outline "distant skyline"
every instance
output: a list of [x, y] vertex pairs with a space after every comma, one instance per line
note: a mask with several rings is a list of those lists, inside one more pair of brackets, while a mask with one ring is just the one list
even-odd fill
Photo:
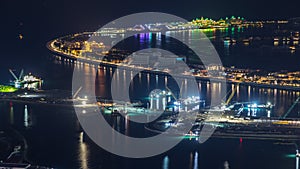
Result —
[[[131, 0], [127, 1], [121, 0], [87, 0], [83, 1], [75, 0], [31, 0], [27, 1], [21, 0], [1, 0], [0, 7], [1, 28], [12, 31], [20, 29], [26, 29], [37, 30], [42, 29], [46, 30], [50, 28], [54, 33], [79, 31], [89, 29], [95, 29], [104, 24], [125, 15], [140, 12], [163, 12], [173, 14], [188, 20], [203, 16], [215, 19], [232, 15], [244, 17], [249, 20], [287, 19], [300, 16], [298, 8], [298, 0], [289, 0], [278, 2], [271, 0], [253, 0], [249, 1], [237, 0], [191, 0], [187, 1], [177, 0], [153, 0], [149, 1], [141, 0]], [[52, 31], [47, 31], [51, 34]]]
[[[249, 20], [287, 19], [300, 16], [297, 3], [300, 0], [287, 0], [280, 3], [269, 0], [253, 0], [249, 1], [235, 0], [190, 0], [186, 1], [178, 0], [153, 0], [149, 1], [141, 0], [131, 0], [127, 1], [121, 0], [87, 0], [83, 1], [75, 0], [18, 0], [1, 0], [0, 4], [1, 42], [2, 51], [0, 56], [8, 56], [17, 55], [12, 58], [19, 58], [23, 59], [27, 52], [30, 54], [31, 49], [43, 49], [46, 43], [54, 38], [73, 33], [85, 31], [96, 31], [103, 25], [113, 20], [126, 15], [141, 12], [161, 12], [173, 14], [188, 20], [203, 16], [215, 19], [228, 16], [229, 17], [233, 15], [243, 17]], [[23, 38], [21, 41], [19, 35]]]
[[[2, 71], [0, 73], [2, 83], [6, 82], [10, 77], [8, 68], [17, 69], [25, 68], [29, 71], [36, 72], [35, 66], [41, 63], [45, 56], [49, 56], [49, 52], [46, 47], [46, 43], [56, 38], [73, 33], [85, 31], [85, 30], [92, 31], [98, 30], [101, 26], [109, 22], [122, 16], [139, 12], [163, 12], [173, 14], [188, 20], [203, 16], [215, 19], [232, 15], [244, 17], [249, 20], [264, 19], [288, 19], [294, 17], [300, 16], [297, 3], [300, 0], [286, 0], [279, 3], [272, 0], [253, 0], [249, 1], [235, 0], [190, 0], [186, 1], [174, 0], [153, 0], [149, 1], [141, 0], [131, 0], [127, 1], [121, 0], [109, 0], [105, 1], [99, 0], [86, 0], [84, 1], [74, 0], [0, 0], [0, 21], [1, 39], [0, 43], [1, 47], [0, 57], [5, 58], [5, 62], [1, 62], [1, 67]], [[22, 36], [22, 41], [20, 38], [20, 33]]]

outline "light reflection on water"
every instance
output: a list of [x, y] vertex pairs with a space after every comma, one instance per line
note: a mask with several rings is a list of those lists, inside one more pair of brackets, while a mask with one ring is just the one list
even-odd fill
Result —
[[14, 111], [12, 103], [10, 103], [10, 124], [13, 125], [14, 123]]
[[80, 133], [79, 144], [78, 143], [79, 147], [78, 149], [79, 151], [78, 153], [80, 154], [78, 154], [81, 167], [79, 168], [82, 169], [88, 169], [89, 167], [88, 168], [88, 163], [89, 149], [88, 149], [83, 137], [84, 137], [84, 133], [82, 132]]
[[198, 169], [198, 152], [195, 152], [194, 159], [194, 164], [193, 169]]
[[169, 158], [170, 157], [166, 156], [165, 157], [163, 160], [163, 164], [162, 169], [169, 169]]
[[[175, 154], [178, 158], [173, 157], [171, 153], [163, 156], [159, 160], [160, 166], [155, 168], [169, 169], [170, 167], [175, 168], [182, 169], [186, 166], [190, 168], [212, 168], [210, 167], [204, 167], [209, 163], [220, 163], [220, 165], [214, 168], [218, 168], [224, 167], [224, 161], [229, 158], [233, 159], [233, 164], [241, 163], [242, 165], [235, 168], [259, 168], [258, 165], [253, 164], [249, 164], [242, 159], [244, 158], [256, 160], [257, 152], [251, 153], [253, 149], [258, 150], [259, 143], [254, 143], [251, 145], [245, 141], [244, 145], [238, 142], [230, 144], [228, 140], [220, 143], [223, 145], [216, 145], [210, 146], [208, 142], [205, 146], [210, 147], [210, 151], [203, 151], [203, 147], [199, 148], [199, 152], [192, 150], [185, 154], [181, 152], [188, 148], [192, 141], [179, 148]], [[268, 112], [266, 116], [279, 116], [283, 114], [298, 96], [300, 92], [293, 92], [291, 96], [289, 91], [278, 89], [266, 89], [249, 86], [237, 85], [229, 85], [228, 88], [237, 89], [232, 101], [246, 102], [251, 101], [265, 103], [269, 101], [275, 105], [274, 111]], [[178, 92], [182, 92], [186, 95], [195, 95], [195, 93], [185, 93], [189, 87], [189, 81], [186, 80], [181, 84], [174, 85], [174, 80], [166, 76], [162, 76], [162, 77], [147, 73], [140, 73], [134, 77], [132, 71], [124, 71], [122, 72], [117, 72], [117, 80], [119, 84], [125, 84], [128, 80], [132, 81], [129, 91], [133, 99], [142, 99], [149, 96], [149, 94], [152, 90], [157, 88], [164, 89], [166, 85], [170, 85], [170, 88]], [[113, 76], [115, 69], [113, 68], [101, 67], [98, 69], [91, 71], [91, 69], [83, 68], [84, 65], [80, 67], [74, 67], [77, 69], [83, 69], [87, 71], [85, 75], [93, 77], [97, 74], [97, 84], [102, 84], [96, 87], [96, 94], [106, 98], [110, 98], [110, 82]], [[206, 82], [200, 82], [198, 83], [201, 98], [206, 100], [207, 105], [210, 105], [209, 100], [220, 92], [221, 86], [222, 84]], [[162, 37], [160, 33], [155, 34], [157, 35], [146, 36], [145, 34], [136, 36], [140, 47], [150, 47], [150, 41], [155, 36], [156, 43], [153, 47], [162, 47], [170, 45], [171, 47], [173, 45], [168, 38]], [[224, 44], [222, 43], [222, 49], [220, 53], [225, 53], [230, 59], [227, 60], [238, 60], [233, 57], [229, 57], [234, 52], [233, 48], [237, 48], [241, 46], [226, 45], [224, 49]], [[190, 43], [195, 40], [199, 40], [200, 37], [197, 31], [182, 32], [186, 34], [186, 41]], [[215, 40], [221, 37], [218, 31], [208, 31], [207, 34], [209, 38]], [[130, 116], [127, 116], [124, 122], [126, 127], [125, 133], [128, 135], [135, 129], [130, 128], [129, 120]], [[266, 157], [261, 157], [261, 163], [265, 163], [268, 157], [276, 158], [278, 154], [272, 153], [273, 147], [265, 148], [271, 152], [266, 153], [273, 155]], [[228, 29], [221, 32], [226, 36], [233, 36], [238, 39], [239, 37], [235, 30], [228, 30]], [[183, 167], [179, 161], [184, 161], [185, 155], [189, 155], [188, 164]], [[240, 149], [237, 153], [232, 152], [232, 148], [225, 149], [233, 145], [236, 146]], [[273, 159], [270, 161], [272, 168], [279, 168], [275, 163]], [[297, 105], [290, 115], [295, 116], [298, 108]], [[211, 149], [210, 159], [201, 159], [209, 154]], [[239, 54], [234, 53], [236, 57], [239, 56], [239, 60], [243, 60]], [[138, 168], [147, 168], [147, 165], [142, 165]], [[181, 32], [168, 32], [165, 34], [179, 33]], [[91, 82], [88, 82], [84, 85], [89, 86]], [[250, 60], [256, 60], [249, 56]], [[184, 91], [178, 91], [180, 87]], [[86, 77], [90, 80], [93, 80], [93, 78]], [[245, 31], [239, 29], [236, 31]], [[129, 168], [133, 168], [132, 164]], [[286, 164], [286, 161], [281, 163]], [[284, 167], [290, 166], [289, 164]]]
[[[157, 163], [159, 162], [162, 169], [166, 168], [171, 169], [182, 169], [187, 168], [192, 169], [207, 168], [200, 165], [209, 166], [208, 163], [209, 163], [205, 157], [209, 157], [214, 159], [221, 167], [226, 159], [231, 158], [230, 164], [235, 165], [241, 161], [242, 166], [246, 166], [247, 163], [243, 162], [243, 158], [255, 158], [255, 152], [250, 153], [249, 147], [253, 151], [259, 151], [261, 148], [254, 148], [261, 143], [249, 145], [248, 140], [244, 139], [243, 151], [232, 152], [232, 147], [239, 147], [241, 150], [241, 145], [238, 140], [232, 142], [228, 140], [224, 140], [211, 145], [210, 140], [204, 145], [200, 147], [194, 145], [195, 141], [194, 139], [189, 140], [187, 139], [183, 145], [174, 152], [168, 153], [163, 157], [150, 162], [153, 163]], [[56, 133], [60, 133], [60, 128], [67, 126], [71, 123], [72, 132], [79, 122], [70, 119], [70, 115], [74, 116], [75, 115], [69, 112], [65, 112], [60, 108], [43, 108], [43, 106], [35, 106], [28, 104], [27, 107], [29, 115], [38, 117], [38, 123], [25, 130], [30, 133], [36, 130], [42, 130], [39, 136], [30, 137], [29, 147], [38, 147], [39, 137], [47, 137], [49, 131], [55, 130], [56, 131], [51, 133], [50, 141], [44, 140], [44, 144], [50, 145], [46, 147], [35, 148], [30, 151], [34, 151], [40, 155], [42, 159], [30, 157], [34, 162], [41, 164], [47, 164], [47, 160], [54, 158], [53, 156], [57, 156], [63, 159], [68, 158], [62, 162], [51, 162], [55, 168], [56, 163], [62, 163], [66, 166], [73, 165], [75, 164], [69, 164], [68, 159], [73, 158], [70, 151], [65, 149], [56, 147], [56, 143], [50, 143], [53, 142], [57, 142], [57, 140], [51, 138], [52, 137], [56, 138]], [[114, 161], [102, 162], [100, 158], [109, 159], [112, 157], [103, 154], [95, 155], [95, 149], [90, 146], [91, 142], [83, 142], [83, 137], [82, 133], [78, 133], [79, 140], [74, 140], [76, 146], [73, 151], [77, 151], [75, 159], [78, 159], [78, 167], [66, 167], [69, 168], [83, 168], [81, 169], [94, 168], [91, 166], [96, 166], [101, 162], [101, 165], [107, 166], [106, 168], [118, 169], [120, 167], [111, 167], [111, 162], [115, 163], [119, 163], [119, 161]], [[8, 122], [9, 120], [9, 115], [12, 108], [14, 111], [14, 116], [16, 119], [16, 124], [23, 123], [21, 126], [24, 126], [24, 114], [25, 105], [16, 103], [11, 107], [2, 105], [2, 109], [7, 109]], [[126, 127], [125, 133], [128, 134], [135, 131], [129, 123], [130, 116], [126, 116], [124, 123]], [[64, 151], [65, 153], [61, 155], [48, 153], [51, 149], [55, 149], [58, 151]], [[268, 149], [268, 154], [272, 152], [275, 147], [270, 147], [262, 149]], [[52, 123], [43, 124], [47, 119], [52, 120]], [[126, 165], [129, 165], [131, 169], [135, 162], [133, 161]], [[295, 165], [295, 157], [289, 160]], [[71, 144], [63, 144], [64, 148], [71, 146]], [[68, 139], [69, 136], [62, 136], [62, 139]], [[280, 155], [276, 152], [274, 152], [274, 157]], [[118, 125], [116, 125], [115, 129], [119, 130]], [[118, 119], [116, 119], [116, 124], [118, 124]], [[217, 167], [207, 167], [210, 168], [219, 168]], [[63, 140], [59, 140], [59, 142], [64, 142]], [[189, 147], [193, 147], [194, 146], [191, 151]], [[268, 159], [268, 157], [263, 157], [264, 159]], [[196, 152], [194, 149], [198, 147]], [[125, 163], [122, 160], [120, 163]], [[226, 146], [229, 146], [227, 150]], [[216, 159], [216, 153], [218, 156]], [[213, 161], [211, 158], [209, 161]]]
[[[86, 77], [85, 76], [86, 81], [85, 85], [87, 89], [91, 86], [94, 79], [96, 76], [96, 95], [103, 97], [110, 98], [110, 82], [112, 78], [109, 74], [105, 74], [106, 69], [111, 69], [112, 73], [116, 73], [117, 80], [115, 85], [124, 85], [129, 80], [131, 81], [129, 90], [130, 96], [136, 100], [143, 99], [149, 96], [149, 93], [154, 89], [158, 88], [164, 91], [167, 83], [175, 95], [181, 94], [182, 97], [189, 96], [196, 96], [198, 93], [194, 91], [187, 90], [192, 83], [184, 78], [181, 84], [174, 85], [174, 81], [171, 77], [163, 75], [158, 76], [147, 73], [140, 73], [134, 77], [132, 77], [132, 71], [126, 70], [117, 70], [105, 67], [101, 67], [98, 69], [90, 68], [86, 64], [83, 69], [75, 67], [79, 71], [84, 69]], [[289, 108], [300, 94], [300, 91], [290, 91], [282, 89], [277, 89], [261, 88], [252, 86], [242, 85], [243, 84], [237, 85], [232, 84], [227, 86], [228, 92], [227, 99], [232, 91], [236, 91], [232, 99], [232, 102], [253, 102], [265, 104], [269, 102], [276, 105], [270, 115], [272, 117], [279, 117], [286, 113]], [[206, 99], [206, 105], [210, 105], [210, 98], [217, 96], [221, 93], [222, 86], [223, 84], [212, 82], [198, 82], [201, 99]], [[292, 111], [289, 117], [297, 117], [300, 110], [297, 104]], [[226, 98], [218, 98], [221, 100], [226, 100]], [[120, 90], [121, 88], [114, 87], [115, 89]], [[127, 92], [122, 90], [116, 92]], [[178, 89], [180, 85], [181, 90]], [[268, 116], [266, 112], [266, 116]]]
[[28, 111], [27, 105], [25, 105], [24, 112], [24, 126], [27, 127], [28, 127], [29, 123], [28, 125], [29, 122], [27, 121], [29, 120]]
[[[299, 93], [300, 92], [290, 92], [295, 94], [289, 95], [289, 91], [285, 91], [278, 89], [262, 89], [254, 87], [239, 85], [239, 96], [235, 95], [232, 101], [247, 101], [251, 100], [264, 101], [270, 101], [276, 105], [276, 110], [282, 107], [284, 108], [283, 112], [287, 110], [288, 106], [292, 104], [292, 103]], [[87, 79], [92, 79], [92, 76], [99, 75], [97, 76], [98, 82], [98, 91], [97, 91], [99, 95], [109, 97], [110, 88], [108, 84], [111, 78], [110, 74], [107, 70], [114, 71], [110, 68], [106, 67], [100, 67], [100, 69], [86, 68], [82, 67], [77, 68], [86, 70]], [[156, 83], [156, 76], [146, 73], [141, 73], [141, 79], [137, 74], [137, 78], [133, 80], [132, 86], [138, 87], [141, 86], [145, 86], [142, 88], [138, 88], [138, 92], [132, 92], [133, 98], [145, 98], [150, 91], [154, 88], [156, 88], [156, 85], [152, 85]], [[92, 156], [90, 156], [91, 150], [89, 146], [90, 143], [82, 142], [77, 143], [77, 156], [80, 168], [90, 168], [90, 164], [94, 164], [96, 160], [94, 159], [91, 160]], [[213, 93], [219, 92], [219, 86], [222, 84], [216, 83], [210, 83], [202, 82], [197, 86], [201, 86], [200, 95], [208, 101], [210, 97], [213, 97]], [[205, 157], [207, 152], [203, 154], [203, 149], [202, 153], [193, 151], [188, 153], [192, 155], [188, 161], [192, 161], [192, 165], [188, 164], [189, 168], [204, 168], [200, 165], [207, 165], [205, 161], [199, 157], [203, 156]], [[170, 166], [173, 166], [172, 168], [182, 169], [172, 165], [176, 160], [172, 157], [168, 156], [168, 158], [163, 158], [159, 161], [164, 163], [163, 167], [167, 167], [171, 169]], [[29, 114], [33, 116], [40, 111], [44, 111], [43, 108], [32, 107], [31, 105], [28, 105]], [[129, 124], [130, 117], [127, 115], [124, 124], [126, 128], [125, 132], [128, 136], [130, 132], [134, 132]], [[164, 88], [166, 79], [168, 79], [168, 83], [172, 85], [172, 79], [163, 76], [163, 78], [158, 78], [159, 87]], [[123, 71], [119, 76], [119, 81], [122, 82], [125, 80], [130, 80], [127, 78], [132, 73], [129, 71]], [[14, 118], [19, 117], [15, 114], [20, 112], [20, 109], [17, 109], [13, 106], [8, 108], [8, 114], [12, 110], [14, 111]], [[220, 158], [224, 160], [219, 164], [223, 164], [227, 158], [220, 155], [219, 159]], [[223, 149], [213, 152], [215, 153], [221, 153], [222, 155]], [[24, 113], [25, 105], [22, 105], [21, 112]], [[182, 84], [188, 86], [190, 81], [188, 81]], [[235, 85], [229, 85], [228, 89], [229, 88], [235, 88]], [[239, 154], [243, 154], [248, 153], [244, 151], [240, 151]], [[269, 114], [272, 116], [277, 115], [272, 112]], [[56, 120], [60, 121], [62, 119], [58, 117]], [[31, 112], [29, 111], [36, 110], [36, 113]], [[237, 140], [237, 146], [241, 146], [240, 145]], [[87, 86], [92, 84], [86, 83]], [[48, 111], [50, 113], [54, 113], [49, 110]], [[52, 116], [60, 116], [58, 114]], [[182, 154], [179, 150], [178, 154]], [[294, 113], [298, 111], [295, 109]], [[133, 91], [134, 88], [129, 90]], [[194, 140], [192, 138], [191, 142]], [[35, 128], [34, 126], [31, 128]], [[23, 123], [24, 126], [24, 120]]]
[[[1, 125], [5, 124], [6, 117], [8, 117], [7, 123], [20, 127], [25, 136], [29, 138], [28, 142], [30, 149], [30, 154], [29, 158], [35, 163], [43, 165], [47, 164], [54, 167], [59, 166], [63, 166], [63, 168], [92, 168], [100, 163], [107, 169], [130, 168], [136, 168], [136, 160], [120, 160], [118, 157], [117, 160], [97, 149], [91, 148], [91, 142], [82, 142], [82, 138], [79, 140], [72, 137], [81, 137], [81, 133], [77, 134], [78, 122], [72, 110], [65, 111], [61, 108], [27, 105], [27, 116], [34, 120], [34, 115], [38, 119], [36, 124], [31, 127], [24, 130], [20, 126], [28, 125], [28, 118], [25, 118], [25, 104], [17, 104], [9, 107], [7, 103], [0, 103], [1, 110], [0, 115]], [[143, 161], [143, 165], [138, 165], [138, 168], [169, 168], [184, 169], [186, 165], [190, 168], [219, 168], [223, 167], [224, 161], [231, 157], [230, 164], [235, 165], [241, 163], [240, 168], [260, 168], [254, 163], [269, 163], [269, 167], [279, 169], [294, 168], [295, 162], [295, 156], [288, 160], [278, 158], [283, 152], [276, 152], [278, 147], [274, 146], [267, 146], [272, 143], [263, 143], [256, 141], [244, 140], [243, 151], [234, 152], [231, 150], [242, 145], [236, 140], [212, 140], [201, 146], [193, 144], [193, 140], [187, 140], [172, 152], [168, 152], [158, 158]], [[233, 101], [253, 101], [264, 102], [269, 101], [276, 105], [273, 112], [270, 112], [270, 116], [279, 116], [286, 112], [289, 107], [300, 93], [277, 89], [265, 89], [254, 87], [240, 85], [235, 96], [233, 97]], [[118, 74], [118, 80], [121, 84], [131, 79], [134, 79], [132, 84], [130, 90], [132, 94], [132, 98], [138, 99], [143, 98], [151, 91], [155, 88], [164, 88], [165, 84], [171, 85], [175, 82], [165, 76], [162, 78], [146, 73], [142, 73], [135, 78], [132, 76], [132, 72], [125, 71]], [[75, 64], [67, 63], [68, 68], [73, 66], [78, 70], [83, 70], [86, 76], [84, 80], [87, 88], [92, 85], [93, 79], [97, 74], [96, 93], [105, 98], [110, 98], [110, 81], [113, 75], [114, 70], [110, 67], [101, 67], [97, 69], [86, 64]], [[201, 82], [199, 84], [201, 98], [204, 98], [209, 105], [209, 100], [215, 93], [219, 92], [220, 84]], [[129, 115], [125, 121], [127, 135], [135, 130], [129, 126]], [[172, 89], [178, 89], [178, 87], [185, 89], [189, 87], [189, 82], [182, 84], [178, 84], [177, 88], [173, 86]], [[291, 115], [295, 117], [299, 108], [296, 106]], [[245, 162], [242, 158], [251, 159], [252, 163]], [[156, 39], [162, 39], [161, 36], [156, 35]], [[285, 151], [290, 151], [290, 147], [286, 147]], [[105, 162], [101, 161], [102, 158], [109, 161]], [[235, 85], [227, 87], [233, 89]], [[208, 164], [210, 163], [215, 163], [218, 165]], [[284, 167], [278, 165], [283, 163]], [[98, 150], [102, 153], [97, 154]], [[299, 163], [297, 158], [296, 164]], [[113, 163], [118, 167], [114, 167]], [[160, 45], [163, 45], [159, 40]], [[184, 153], [185, 150], [189, 152]]]

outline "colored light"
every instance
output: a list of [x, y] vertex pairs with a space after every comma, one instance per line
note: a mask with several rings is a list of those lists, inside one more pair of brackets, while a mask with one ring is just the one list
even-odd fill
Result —
[[0, 93], [9, 93], [17, 91], [18, 89], [11, 86], [6, 86], [0, 85]]
[[296, 154], [286, 154], [285, 157], [288, 158], [295, 158], [296, 156]]

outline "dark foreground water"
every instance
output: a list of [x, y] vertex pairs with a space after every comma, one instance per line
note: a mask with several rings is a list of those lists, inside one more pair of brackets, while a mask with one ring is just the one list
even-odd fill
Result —
[[[296, 160], [295, 156], [291, 156], [295, 153], [295, 147], [292, 145], [278, 145], [276, 141], [260, 140], [250, 140], [244, 139], [241, 144], [239, 138], [233, 139], [216, 139], [212, 138], [203, 144], [200, 144], [195, 140], [184, 139], [181, 143], [169, 151], [160, 155], [154, 157], [143, 159], [129, 159], [113, 155], [100, 148], [88, 139], [83, 143], [80, 138], [79, 126], [75, 112], [70, 108], [64, 108], [52, 106], [45, 106], [28, 104], [28, 114], [31, 120], [28, 127], [24, 127], [27, 125], [24, 121], [24, 104], [13, 103], [13, 110], [10, 108], [8, 103], [1, 103], [1, 123], [9, 124], [9, 114], [14, 113], [13, 126], [19, 130], [26, 138], [28, 146], [27, 159], [34, 164], [45, 165], [57, 168], [81, 168], [85, 169], [89, 168], [118, 169], [126, 168], [127, 169], [136, 169], [141, 168], [150, 169], [154, 168], [171, 169], [181, 169], [224, 168], [224, 162], [228, 161], [231, 168], [241, 168], [245, 169], [256, 168], [271, 168], [276, 169], [295, 168]], [[135, 131], [131, 127], [132, 132], [143, 132], [141, 131]]]
[[[200, 144], [195, 140], [184, 139], [181, 143], [169, 151], [154, 157], [142, 159], [130, 159], [117, 156], [103, 150], [87, 138], [85, 142], [81, 141], [80, 126], [73, 108], [70, 106], [57, 106], [33, 104], [27, 104], [27, 113], [25, 113], [25, 104], [5, 102], [0, 102], [0, 121], [1, 127], [12, 126], [23, 134], [27, 141], [28, 147], [27, 158], [31, 163], [66, 169], [80, 168], [85, 169], [89, 168], [110, 169], [136, 169], [140, 168], [151, 169], [220, 169], [225, 168], [224, 164], [227, 160], [231, 169], [250, 169], [254, 168], [261, 169], [281, 169], [296, 168], [295, 145], [284, 145], [280, 144], [276, 141], [266, 140], [250, 140], [244, 139], [241, 143], [239, 138], [235, 139], [218, 139], [212, 138], [203, 144]], [[40, 49], [31, 49], [23, 54], [27, 56], [14, 64], [13, 62], [1, 63], [2, 67], [1, 72], [3, 75], [2, 83], [7, 82], [10, 76], [7, 70], [13, 64], [15, 69], [25, 68], [27, 72], [31, 71], [44, 79], [44, 89], [55, 89], [70, 90], [72, 83], [72, 73], [73, 69], [81, 70], [86, 73], [87, 80], [93, 79], [97, 73], [98, 78], [97, 89], [96, 93], [103, 98], [110, 98], [110, 80], [112, 76], [113, 70], [107, 67], [105, 68], [95, 69], [93, 66], [85, 65], [78, 66], [68, 62], [59, 62], [51, 59], [51, 54], [45, 49], [41, 47]], [[268, 101], [276, 105], [270, 116], [278, 117], [285, 113], [294, 101], [299, 96], [299, 92], [290, 91], [275, 89], [269, 89], [257, 88], [246, 86], [239, 86], [233, 101], [255, 101], [264, 103]], [[133, 84], [135, 87], [130, 89], [132, 99], [141, 99], [147, 97], [152, 90], [158, 88], [164, 88], [166, 81], [171, 82], [172, 80], [162, 76], [157, 76], [149, 74], [142, 74], [134, 79]], [[219, 92], [219, 84], [200, 82], [200, 96], [209, 103], [210, 97], [213, 97], [215, 92]], [[122, 82], [126, 81], [129, 71], [121, 72], [118, 81]], [[299, 106], [296, 106], [291, 112], [290, 117], [298, 117]], [[145, 132], [131, 127], [129, 131], [136, 132]], [[238, 57], [235, 55], [228, 55], [224, 54], [225, 59], [229, 57]], [[288, 54], [287, 57], [295, 57], [295, 54]], [[30, 119], [30, 121], [23, 120], [27, 115]], [[92, 85], [88, 80], [86, 86]], [[261, 114], [257, 116], [268, 116], [265, 114]], [[259, 54], [254, 57], [260, 58]], [[257, 66], [255, 62], [251, 65]], [[270, 67], [275, 65], [269, 63]], [[189, 87], [187, 83], [184, 88]], [[228, 85], [228, 90], [232, 87]]]

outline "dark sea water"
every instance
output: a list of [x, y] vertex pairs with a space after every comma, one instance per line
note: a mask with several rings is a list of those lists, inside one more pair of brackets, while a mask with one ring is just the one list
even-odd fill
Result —
[[[61, 106], [34, 104], [27, 104], [27, 113], [31, 120], [29, 126], [24, 122], [25, 110], [25, 104], [18, 103], [0, 102], [0, 121], [1, 127], [12, 126], [25, 136], [28, 146], [27, 157], [28, 161], [36, 165], [42, 165], [65, 169], [81, 168], [86, 169], [138, 169], [142, 168], [149, 169], [223, 169], [227, 160], [231, 169], [285, 169], [296, 168], [296, 158], [290, 155], [295, 153], [295, 145], [279, 145], [277, 141], [267, 140], [253, 140], [243, 139], [242, 144], [239, 138], [233, 139], [210, 138], [207, 142], [200, 144], [195, 140], [184, 139], [174, 148], [158, 156], [142, 159], [130, 159], [114, 155], [104, 150], [87, 138], [85, 142], [81, 142], [80, 137], [81, 129], [74, 110], [71, 106]], [[18, 55], [18, 60], [10, 60], [1, 63], [1, 83], [5, 84], [12, 78], [8, 71], [9, 67], [18, 71], [24, 67], [25, 72], [30, 72], [44, 79], [43, 89], [50, 89], [71, 90], [72, 84], [72, 73], [74, 69], [83, 71], [88, 79], [92, 79], [97, 75], [97, 85], [96, 94], [104, 98], [110, 98], [110, 83], [114, 70], [108, 67], [101, 67], [97, 69], [89, 65], [75, 65], [69, 62], [55, 60], [51, 53], [42, 45], [28, 45], [23, 41], [16, 44], [23, 50], [12, 52], [12, 55]], [[275, 70], [288, 69], [296, 71], [300, 64], [300, 53], [290, 53], [285, 49], [281, 52], [275, 52], [271, 50], [274, 46], [272, 42], [267, 40], [257, 47], [253, 44], [248, 46], [238, 43], [234, 46], [226, 45], [220, 39], [226, 36], [231, 36], [237, 39], [252, 36], [262, 36], [259, 30], [232, 30], [227, 31], [208, 31], [207, 35], [212, 41], [226, 66], [234, 65], [238, 67], [246, 67]], [[268, 89], [240, 85], [233, 100], [242, 102], [253, 101], [264, 103], [268, 101], [276, 105], [272, 112], [270, 116], [277, 117], [285, 113], [299, 95], [299, 92], [275, 89]], [[167, 79], [169, 83], [173, 81], [167, 77], [144, 73], [139, 77], [135, 77], [132, 83], [134, 87], [130, 89], [131, 98], [138, 100], [147, 97], [152, 90], [158, 88], [163, 89]], [[199, 82], [200, 86], [200, 97], [206, 100], [208, 104], [210, 99], [220, 87], [218, 83]], [[118, 81], [122, 82], [126, 81], [130, 70], [120, 73]], [[298, 117], [299, 106], [295, 106], [289, 117]], [[187, 33], [197, 39], [197, 30]], [[138, 130], [131, 126], [130, 131], [135, 132], [145, 132]], [[132, 39], [136, 43], [140, 43], [141, 39]], [[86, 85], [91, 85], [89, 80]], [[233, 86], [227, 86], [228, 90]], [[143, 42], [141, 45], [148, 45]], [[266, 116], [264, 113], [259, 116]], [[271, 32], [269, 36], [273, 36]]]

